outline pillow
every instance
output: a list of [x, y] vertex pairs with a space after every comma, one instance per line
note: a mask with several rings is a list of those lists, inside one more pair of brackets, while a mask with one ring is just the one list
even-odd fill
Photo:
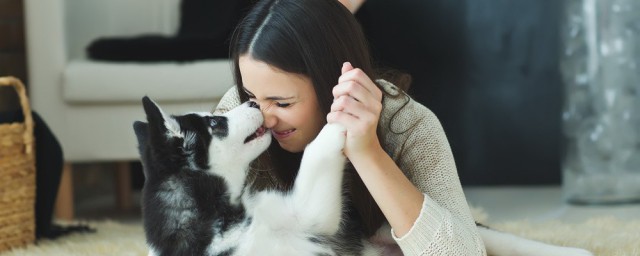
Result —
[[87, 49], [87, 55], [90, 59], [110, 61], [126, 61], [147, 62], [170, 61], [190, 61], [206, 59], [215, 59], [228, 58], [229, 52], [229, 38], [240, 19], [252, 5], [253, 0], [182, 0], [180, 12], [180, 22], [178, 30], [175, 36], [152, 35], [142, 35], [134, 37], [111, 37], [99, 38], [91, 42]]

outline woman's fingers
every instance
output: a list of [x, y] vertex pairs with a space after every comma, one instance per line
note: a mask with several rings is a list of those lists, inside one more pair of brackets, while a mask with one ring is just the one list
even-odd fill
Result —
[[368, 105], [374, 102], [380, 101], [372, 95], [361, 85], [355, 81], [351, 80], [339, 84], [335, 86], [332, 91], [334, 98], [338, 98], [342, 96], [348, 96], [356, 100]]
[[335, 98], [345, 95], [353, 98], [358, 101], [362, 102], [366, 105], [376, 104], [381, 102], [382, 97], [382, 93], [381, 91], [362, 70], [352, 67], [350, 63], [346, 62], [343, 65], [341, 70], [343, 74], [339, 79], [339, 83], [333, 88], [332, 93]]
[[341, 112], [351, 116], [356, 119], [355, 121], [363, 123], [363, 125], [377, 125], [377, 116], [379, 112], [376, 107], [368, 107], [362, 103], [357, 101], [350, 97], [346, 96], [342, 96], [334, 100], [331, 106], [331, 113], [336, 112]]
[[338, 84], [344, 83], [349, 81], [353, 81], [360, 85], [370, 93], [376, 99], [381, 100], [382, 96], [382, 92], [378, 87], [361, 69], [357, 68], [353, 68], [349, 62], [345, 62], [342, 67], [341, 72], [342, 70], [342, 75], [339, 77]]
[[341, 70], [341, 74], [343, 74], [349, 71], [354, 69], [350, 62], [344, 62], [342, 67]]
[[335, 98], [331, 106], [331, 111], [344, 111], [348, 113], [350, 113], [354, 112], [353, 109], [357, 108], [361, 108], [362, 103], [355, 99], [349, 96], [343, 95], [336, 98]]
[[350, 63], [346, 62], [341, 69], [342, 74], [337, 85], [333, 89], [334, 101], [331, 106], [331, 111], [327, 116], [327, 123], [338, 123], [346, 127], [347, 131], [347, 141], [345, 147], [345, 153], [349, 157], [351, 149], [357, 152], [364, 148], [368, 148], [372, 141], [377, 141], [376, 129], [378, 121], [382, 108], [382, 92], [362, 70], [353, 67]]
[[[343, 75], [340, 77], [339, 82], [333, 89], [334, 101], [331, 106], [331, 112], [342, 112], [362, 121], [363, 119], [365, 125], [371, 125], [369, 121], [376, 121], [382, 109], [381, 100], [382, 94], [380, 90], [369, 78], [366, 74], [359, 69], [353, 68], [349, 62], [345, 62], [341, 69]], [[371, 87], [373, 90], [366, 89]], [[369, 85], [362, 85], [364, 84], [371, 84]]]

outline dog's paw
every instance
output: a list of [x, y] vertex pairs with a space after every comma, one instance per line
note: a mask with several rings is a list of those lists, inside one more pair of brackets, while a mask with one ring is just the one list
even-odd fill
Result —
[[317, 136], [309, 145], [305, 151], [314, 151], [313, 154], [324, 155], [328, 154], [332, 155], [338, 153], [342, 154], [342, 151], [344, 147], [346, 137], [345, 134], [346, 128], [339, 124], [326, 124]]

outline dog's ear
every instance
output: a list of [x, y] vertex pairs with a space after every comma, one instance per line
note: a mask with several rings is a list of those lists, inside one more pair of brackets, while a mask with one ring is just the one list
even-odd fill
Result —
[[162, 135], [163, 136], [179, 136], [179, 126], [174, 119], [166, 115], [158, 105], [152, 100], [146, 96], [142, 100], [144, 109], [146, 114], [149, 128], [148, 129], [150, 134], [148, 135], [153, 137]]
[[144, 110], [146, 114], [149, 125], [161, 124], [165, 122], [165, 117], [162, 111], [158, 105], [152, 100], [147, 96], [144, 96], [142, 100]]
[[146, 165], [148, 155], [147, 150], [149, 146], [149, 137], [148, 133], [149, 133], [148, 129], [149, 125], [147, 123], [139, 121], [134, 121], [133, 127], [138, 143], [138, 148], [141, 162], [143, 166], [143, 172], [145, 177], [149, 177], [147, 172]]
[[140, 155], [142, 156], [146, 150], [146, 147], [148, 143], [148, 124], [144, 122], [139, 121], [135, 121], [133, 125], [134, 131], [137, 138], [138, 143], [138, 147]]

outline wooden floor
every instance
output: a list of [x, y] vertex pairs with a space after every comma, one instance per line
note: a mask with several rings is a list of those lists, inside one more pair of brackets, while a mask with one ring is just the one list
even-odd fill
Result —
[[131, 194], [130, 203], [131, 207], [127, 210], [119, 209], [116, 201], [117, 195], [116, 191], [118, 185], [116, 181], [118, 174], [114, 172], [114, 168], [113, 163], [98, 163], [94, 164], [84, 164], [74, 165], [73, 177], [74, 197], [74, 218], [78, 220], [115, 220], [125, 222], [141, 222], [140, 189], [134, 187]]

